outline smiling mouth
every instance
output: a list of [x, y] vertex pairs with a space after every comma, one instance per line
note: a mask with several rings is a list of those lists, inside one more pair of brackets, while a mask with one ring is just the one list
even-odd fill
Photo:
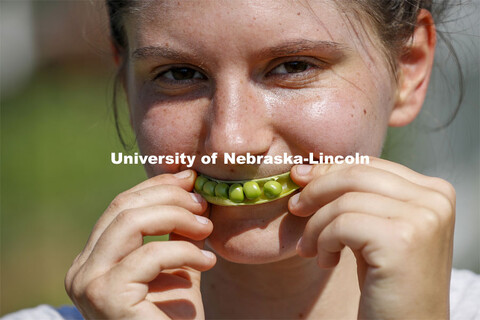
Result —
[[201, 174], [196, 178], [194, 191], [206, 199], [209, 203], [222, 206], [231, 206], [254, 205], [270, 202], [287, 196], [300, 188], [290, 179], [290, 171], [282, 174], [251, 180], [220, 180]]

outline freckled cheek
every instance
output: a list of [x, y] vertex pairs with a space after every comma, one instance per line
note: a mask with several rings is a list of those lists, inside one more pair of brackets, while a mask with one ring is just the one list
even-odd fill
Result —
[[[202, 116], [198, 114], [190, 108], [184, 108], [166, 107], [161, 106], [157, 107], [153, 107], [143, 114], [141, 119], [137, 119], [136, 131], [139, 148], [142, 154], [155, 155], [173, 155], [177, 152], [189, 155], [194, 155], [197, 151], [202, 128]], [[157, 174], [164, 172], [170, 172], [179, 170], [179, 166], [157, 165], [146, 169], [149, 172], [153, 172]]]
[[380, 102], [369, 99], [364, 95], [347, 95], [340, 92], [331, 92], [322, 94], [309, 101], [286, 102], [284, 107], [278, 109], [282, 112], [277, 113], [277, 123], [279, 123], [280, 131], [289, 143], [295, 145], [294, 149], [306, 153], [311, 152], [315, 153], [322, 152], [326, 154], [347, 154], [355, 152], [374, 155], [378, 154], [381, 147], [386, 126], [385, 117], [379, 116], [378, 112], [381, 107]]

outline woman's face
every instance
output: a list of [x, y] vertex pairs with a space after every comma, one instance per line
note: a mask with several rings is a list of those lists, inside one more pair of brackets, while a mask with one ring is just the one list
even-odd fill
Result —
[[[126, 16], [126, 28], [129, 47], [125, 81], [133, 125], [142, 154], [159, 155], [181, 153], [197, 155], [194, 170], [224, 180], [237, 180], [264, 177], [289, 171], [291, 165], [223, 165], [223, 153], [264, 155], [317, 153], [346, 155], [357, 152], [374, 156], [380, 155], [389, 117], [393, 107], [396, 89], [386, 61], [374, 34], [365, 23], [361, 24], [352, 14], [339, 10], [334, 1], [212, 1], [148, 1], [136, 12]], [[213, 250], [229, 260], [246, 263], [266, 263], [294, 256], [296, 243], [308, 218], [295, 217], [287, 212], [287, 198], [263, 205], [235, 207], [211, 207], [210, 217], [215, 229], [207, 241]], [[146, 167], [149, 176], [186, 169], [180, 165], [151, 165]], [[198, 158], [217, 151], [220, 157], [217, 165], [202, 165]]]

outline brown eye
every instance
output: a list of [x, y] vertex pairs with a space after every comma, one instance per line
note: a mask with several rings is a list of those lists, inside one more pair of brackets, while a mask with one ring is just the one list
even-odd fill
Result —
[[300, 73], [306, 71], [312, 67], [310, 63], [302, 61], [292, 61], [290, 62], [286, 62], [281, 64], [271, 71], [270, 74], [285, 74]]
[[197, 71], [191, 68], [185, 67], [174, 67], [159, 75], [159, 77], [165, 78], [169, 80], [178, 81], [186, 81], [194, 79], [206, 79], [204, 75]]

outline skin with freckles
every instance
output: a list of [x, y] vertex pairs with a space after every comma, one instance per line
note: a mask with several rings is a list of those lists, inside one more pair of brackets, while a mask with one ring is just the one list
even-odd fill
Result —
[[[95, 318], [285, 318], [289, 319], [412, 318], [448, 318], [448, 297], [455, 201], [454, 189], [445, 181], [424, 176], [397, 164], [378, 159], [388, 126], [402, 126], [412, 121], [420, 110], [427, 89], [435, 47], [435, 31], [431, 14], [423, 9], [419, 14], [414, 36], [406, 53], [397, 58], [398, 77], [394, 76], [374, 30], [350, 12], [340, 9], [334, 1], [145, 1], [133, 12], [125, 16], [125, 28], [128, 44], [126, 52], [118, 53], [124, 64], [123, 79], [137, 140], [142, 154], [172, 154], [176, 152], [199, 156], [226, 153], [264, 155], [317, 153], [348, 155], [356, 152], [372, 156], [370, 165], [223, 165], [220, 157], [216, 166], [197, 164], [191, 171], [178, 165], [150, 165], [145, 167], [150, 179], [119, 195], [99, 220], [86, 247], [75, 261], [66, 278], [67, 291], [84, 316]], [[192, 193], [196, 172], [221, 180], [245, 180], [277, 175], [288, 171], [301, 190], [290, 196], [260, 205], [230, 207], [211, 205]], [[143, 235], [171, 234], [169, 242], [142, 245]]]
[[[200, 7], [183, 4], [163, 6], [149, 5], [141, 15], [129, 17], [127, 24], [127, 32], [130, 43], [127, 71], [129, 104], [132, 111], [132, 119], [141, 151], [146, 154], [170, 154], [176, 152], [198, 155], [229, 152], [269, 155], [286, 153], [305, 155], [309, 152], [329, 154], [347, 154], [355, 152], [378, 156], [384, 139], [389, 115], [393, 106], [394, 87], [385, 60], [380, 52], [366, 52], [375, 45], [362, 43], [359, 37], [351, 38], [355, 32], [335, 6], [328, 1], [312, 3], [312, 9], [288, 2], [273, 4], [269, 2], [240, 2], [201, 3], [202, 11], [212, 13], [207, 21], [197, 13]], [[277, 224], [287, 215], [286, 210], [265, 215], [265, 211], [273, 212], [268, 206], [248, 209], [249, 231], [236, 234], [240, 220], [244, 219], [244, 210], [213, 207], [210, 216], [216, 227], [209, 240], [215, 250], [225, 251], [229, 259], [239, 262], [270, 262], [286, 256], [277, 254], [289, 249], [291, 257], [296, 241], [285, 243], [281, 237], [272, 238], [271, 224], [261, 228], [266, 218]], [[268, 176], [288, 171], [289, 166], [210, 166], [197, 163], [196, 170], [210, 176], [226, 180], [239, 180]], [[187, 64], [209, 79], [194, 78], [188, 84], [172, 84], [165, 71], [177, 62], [161, 53], [166, 49], [195, 56]], [[286, 74], [282, 63], [301, 61], [307, 65], [307, 71], [295, 74]], [[242, 253], [243, 243], [250, 238], [256, 239], [260, 255], [250, 250]], [[154, 166], [146, 168], [150, 176], [182, 168]], [[292, 222], [298, 230], [304, 220]], [[153, 19], [160, 14], [163, 19]], [[300, 14], [290, 14], [294, 10]]]

